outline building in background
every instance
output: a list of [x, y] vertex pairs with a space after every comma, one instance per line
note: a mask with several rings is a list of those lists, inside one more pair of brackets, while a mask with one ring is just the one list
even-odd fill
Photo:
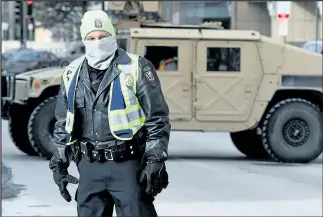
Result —
[[[176, 24], [199, 24], [208, 21], [221, 21], [225, 29], [255, 30], [264, 35], [272, 37], [278, 40], [283, 40], [284, 38], [279, 36], [278, 31], [279, 21], [276, 15], [275, 3], [270, 4], [270, 1], [180, 1], [159, 1], [159, 8], [160, 16], [166, 21]], [[285, 38], [286, 42], [299, 45], [307, 41], [322, 37], [322, 9], [318, 10], [316, 1], [291, 1], [290, 8], [291, 15], [289, 21], [287, 38]], [[2, 31], [3, 40], [19, 40], [20, 34], [20, 26], [17, 22], [15, 16], [15, 7], [16, 1], [2, 1], [2, 24], [3, 33]], [[35, 40], [48, 40], [53, 35], [46, 30], [35, 28]], [[64, 27], [54, 31], [55, 35], [59, 34], [61, 39], [65, 41]], [[98, 4], [93, 5], [91, 9], [100, 8], [102, 3], [98, 2]], [[108, 5], [106, 4], [106, 10]]]
[[224, 27], [228, 29], [230, 28], [230, 21], [231, 17], [230, 12], [230, 4], [224, 1], [160, 1], [160, 13], [162, 17], [166, 20], [175, 24], [190, 24], [194, 25], [202, 23], [206, 21], [221, 21]]
[[233, 2], [229, 5], [231, 5], [231, 19], [232, 17], [231, 23], [233, 29], [248, 30], [249, 29], [258, 31], [262, 34], [267, 36], [271, 36], [271, 30], [272, 28], [271, 23], [271, 19], [267, 4], [265, 1], [242, 1], [240, 2]]
[[[226, 29], [254, 30], [258, 31], [262, 34], [280, 40], [284, 40], [284, 38], [279, 36], [278, 32], [279, 22], [277, 15], [276, 3], [268, 1], [171, 1], [160, 1], [160, 12], [162, 17], [168, 21], [177, 24], [198, 24], [207, 21], [220, 21]], [[321, 39], [322, 37], [322, 8], [319, 12], [316, 1], [291, 1], [290, 8], [290, 16], [288, 28], [288, 36], [285, 38], [286, 42], [297, 45], [303, 44], [304, 42], [315, 39], [317, 37]]]
[[318, 6], [318, 2], [314, 1], [290, 1], [290, 16], [288, 24], [288, 34], [285, 39], [279, 35], [279, 25], [280, 19], [277, 18], [278, 8], [278, 2], [248, 1], [238, 1], [233, 3], [232, 17], [234, 17], [234, 28], [239, 29], [251, 29], [256, 30], [266, 35], [281, 41], [286, 40], [286, 42], [297, 45], [300, 45], [307, 41], [309, 41], [317, 38], [322, 39], [322, 12]]

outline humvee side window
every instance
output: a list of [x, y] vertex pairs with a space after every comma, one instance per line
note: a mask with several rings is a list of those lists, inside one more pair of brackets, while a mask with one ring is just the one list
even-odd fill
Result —
[[235, 48], [215, 47], [208, 47], [207, 50], [207, 71], [214, 72], [239, 72], [240, 70], [240, 48]]
[[157, 71], [161, 72], [166, 71], [178, 71], [178, 47], [176, 46], [146, 46], [145, 49], [145, 58], [152, 62]]

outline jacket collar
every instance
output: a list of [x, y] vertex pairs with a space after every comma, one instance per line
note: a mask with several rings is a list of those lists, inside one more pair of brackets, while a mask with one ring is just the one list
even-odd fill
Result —
[[126, 64], [131, 62], [131, 58], [129, 56], [126, 51], [121, 48], [118, 48], [116, 52], [116, 57], [114, 63], [117, 64]]

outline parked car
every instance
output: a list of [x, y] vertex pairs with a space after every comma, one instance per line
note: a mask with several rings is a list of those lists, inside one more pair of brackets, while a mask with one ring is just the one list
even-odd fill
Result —
[[[21, 49], [17, 48], [19, 49], [12, 49], [3, 53], [2, 56], [2, 60], [7, 60], [9, 59], [15, 54], [19, 51], [23, 50], [27, 50], [25, 49]], [[29, 48], [28, 50], [30, 50]]]
[[304, 49], [312, 52], [319, 53], [323, 54], [323, 39], [319, 39], [321, 40], [313, 40], [308, 42], [303, 45], [303, 47]]
[[30, 49], [18, 49], [20, 50], [13, 51], [6, 53], [3, 54], [4, 58], [4, 60], [2, 63], [2, 73], [4, 74], [8, 73], [9, 74], [18, 74], [31, 70], [50, 67], [55, 66], [60, 66], [61, 60], [61, 59], [51, 52], [47, 51], [41, 51]]
[[2, 60], [1, 58], [2, 64], [6, 64], [4, 63], [9, 60], [18, 52], [20, 52], [24, 50], [27, 51], [25, 50], [30, 50], [32, 49], [24, 48], [18, 48], [14, 49], [11, 49], [3, 53], [2, 53], [1, 57], [2, 55]]

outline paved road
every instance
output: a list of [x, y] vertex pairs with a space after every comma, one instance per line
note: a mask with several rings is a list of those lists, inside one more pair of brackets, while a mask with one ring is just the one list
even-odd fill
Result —
[[[322, 157], [309, 165], [291, 164], [279, 164], [270, 162], [248, 161], [237, 151], [231, 143], [227, 133], [177, 132], [172, 132], [170, 146], [170, 159], [167, 165], [170, 176], [170, 184], [168, 189], [157, 197], [156, 206], [160, 216], [173, 215], [190, 216], [205, 215], [265, 215], [322, 216]], [[4, 200], [2, 204], [3, 216], [24, 216], [28, 215], [47, 216], [76, 216], [76, 202], [67, 203], [61, 198], [57, 188], [53, 183], [51, 174], [48, 168], [48, 163], [36, 157], [29, 157], [19, 152], [12, 144], [8, 135], [6, 122], [2, 122], [3, 163], [12, 171], [12, 183], [8, 185], [16, 189], [13, 196], [18, 193], [18, 197]], [[78, 177], [77, 171], [74, 165], [69, 168], [70, 173]], [[73, 195], [76, 189], [76, 185], [67, 187]]]

